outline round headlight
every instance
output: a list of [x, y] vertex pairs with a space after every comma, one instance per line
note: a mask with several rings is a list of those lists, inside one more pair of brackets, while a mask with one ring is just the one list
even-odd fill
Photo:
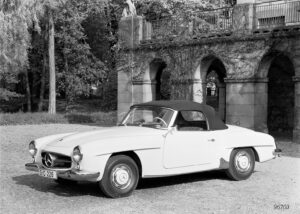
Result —
[[72, 158], [74, 162], [79, 163], [82, 159], [83, 155], [81, 153], [79, 146], [75, 147], [73, 151]]
[[37, 151], [35, 144], [34, 140], [33, 142], [32, 140], [29, 145], [29, 152], [32, 157], [34, 157], [36, 155]]

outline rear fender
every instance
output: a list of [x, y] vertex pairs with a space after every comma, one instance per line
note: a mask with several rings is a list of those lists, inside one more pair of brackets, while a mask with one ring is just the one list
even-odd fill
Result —
[[273, 159], [275, 157], [273, 153], [276, 148], [276, 146], [269, 145], [271, 146], [266, 146], [254, 147], [254, 149], [258, 157], [258, 162], [263, 162]]

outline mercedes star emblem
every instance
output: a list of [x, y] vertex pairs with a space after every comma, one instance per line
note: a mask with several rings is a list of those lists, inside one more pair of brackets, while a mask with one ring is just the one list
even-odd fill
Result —
[[53, 167], [54, 163], [52, 155], [50, 153], [46, 153], [45, 158], [45, 165], [50, 168]]

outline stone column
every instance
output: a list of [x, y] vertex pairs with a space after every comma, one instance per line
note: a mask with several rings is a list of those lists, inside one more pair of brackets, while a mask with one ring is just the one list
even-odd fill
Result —
[[133, 80], [132, 83], [132, 104], [136, 104], [144, 102], [143, 101], [143, 81], [137, 81]]
[[132, 90], [131, 77], [126, 72], [122, 71], [118, 71], [118, 121], [120, 121], [127, 112], [132, 103]]
[[294, 106], [295, 110], [294, 111], [294, 121], [293, 138], [293, 142], [296, 143], [300, 143], [300, 76], [296, 76], [292, 78], [295, 83], [295, 97]]
[[252, 30], [255, 25], [254, 20], [254, 7], [253, 0], [242, 0], [244, 1], [240, 1], [237, 5], [234, 6], [233, 11], [233, 30], [234, 34], [251, 34]]
[[244, 79], [231, 79], [225, 78], [226, 88], [226, 123], [240, 126], [248, 128], [254, 129], [254, 102], [255, 90], [254, 83], [248, 80]]
[[266, 133], [268, 133], [267, 117], [268, 115], [268, 78], [262, 78], [258, 79], [255, 79], [255, 93], [254, 102], [255, 106], [254, 113], [255, 113], [254, 118], [254, 130]]
[[118, 33], [119, 37], [119, 43], [124, 47], [133, 48], [138, 46], [143, 38], [143, 34], [145, 30], [143, 26], [144, 21], [143, 17], [139, 16], [131, 16], [127, 17], [124, 17], [120, 20], [119, 25], [119, 29]]
[[145, 20], [143, 22], [143, 40], [150, 40], [152, 35], [152, 23]]
[[247, 79], [231, 79], [225, 78], [226, 86], [226, 121], [227, 123], [241, 126], [259, 131], [266, 131], [267, 117], [267, 79], [255, 79], [251, 78]]
[[192, 94], [193, 100], [194, 101], [200, 103], [205, 103], [206, 101], [206, 82], [203, 82], [199, 79], [193, 79], [192, 82], [192, 90], [193, 96]]
[[219, 115], [221, 119], [225, 121], [226, 117], [225, 119], [226, 103], [226, 85], [222, 83], [218, 85], [218, 94], [219, 98], [218, 103], [219, 108], [218, 112], [219, 110]]
[[133, 104], [141, 103], [150, 101], [155, 100], [156, 90], [156, 86], [157, 82], [156, 81], [144, 80], [134, 80], [133, 82], [132, 80], [133, 90]]

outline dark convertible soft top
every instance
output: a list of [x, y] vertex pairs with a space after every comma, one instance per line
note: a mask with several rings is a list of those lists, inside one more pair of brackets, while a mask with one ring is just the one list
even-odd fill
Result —
[[221, 130], [226, 129], [228, 128], [215, 112], [214, 108], [210, 106], [205, 104], [201, 104], [196, 102], [184, 100], [171, 100], [169, 101], [161, 100], [159, 101], [152, 101], [144, 103], [138, 104], [133, 105], [132, 108], [135, 107], [164, 107], [172, 109], [178, 111], [200, 111], [204, 113], [207, 118], [209, 124], [210, 130]]

